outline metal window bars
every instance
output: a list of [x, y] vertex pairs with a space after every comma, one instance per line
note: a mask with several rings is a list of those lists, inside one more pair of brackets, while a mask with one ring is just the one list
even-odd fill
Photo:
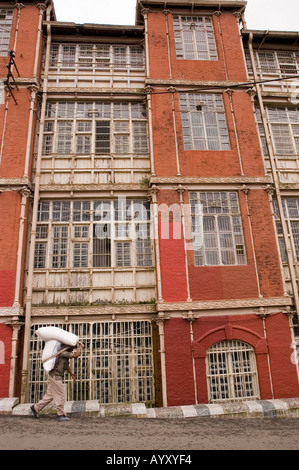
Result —
[[253, 347], [248, 344], [241, 341], [234, 340], [230, 341], [225, 340], [215, 344], [208, 349], [207, 354], [207, 375], [209, 395], [210, 402], [238, 401], [239, 400], [258, 399], [259, 395], [258, 382], [255, 356]]
[[[69, 376], [65, 376], [66, 395], [68, 400], [97, 400], [101, 403], [147, 402], [154, 403], [154, 379], [152, 333], [151, 321], [129, 321], [107, 321], [84, 323], [74, 323], [66, 325], [60, 324], [55, 325], [78, 335], [85, 346], [81, 355], [78, 359], [73, 360], [71, 366], [77, 378], [75, 384]], [[41, 356], [44, 343], [33, 333], [41, 326], [50, 326], [43, 324], [34, 324], [32, 328], [30, 347], [29, 365], [28, 400], [33, 403], [39, 400], [45, 392], [47, 381], [41, 362]]]

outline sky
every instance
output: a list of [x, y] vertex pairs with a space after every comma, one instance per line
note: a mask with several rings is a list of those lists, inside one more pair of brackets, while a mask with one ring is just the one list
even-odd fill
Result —
[[[54, 0], [56, 15], [58, 21], [82, 23], [112, 24], [117, 25], [135, 25], [135, 14], [136, 0], [83, 0]], [[247, 6], [245, 16], [248, 29], [291, 31], [299, 31], [299, 0], [247, 0]]]

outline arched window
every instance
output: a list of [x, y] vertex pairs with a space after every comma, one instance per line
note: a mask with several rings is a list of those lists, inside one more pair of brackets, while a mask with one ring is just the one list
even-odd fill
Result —
[[209, 397], [209, 402], [217, 402], [241, 400], [248, 399], [258, 399], [259, 395], [258, 382], [254, 348], [245, 342], [234, 340], [225, 340], [212, 345], [207, 351], [207, 374]]

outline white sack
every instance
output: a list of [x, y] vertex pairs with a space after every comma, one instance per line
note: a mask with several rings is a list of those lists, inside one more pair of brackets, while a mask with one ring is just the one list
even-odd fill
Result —
[[44, 369], [48, 372], [52, 370], [54, 368], [55, 362], [57, 357], [47, 360], [47, 358], [51, 358], [60, 348], [62, 344], [58, 341], [54, 340], [50, 340], [45, 342], [45, 344], [42, 355], [42, 360]]
[[58, 341], [63, 344], [65, 344], [71, 346], [76, 346], [76, 345], [79, 341], [79, 337], [72, 333], [70, 333], [60, 328], [56, 327], [42, 327], [35, 331], [36, 334], [41, 340], [46, 341], [53, 340]]

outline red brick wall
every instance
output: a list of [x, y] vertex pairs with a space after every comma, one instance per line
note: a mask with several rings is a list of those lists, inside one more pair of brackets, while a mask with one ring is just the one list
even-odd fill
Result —
[[19, 228], [20, 206], [21, 195], [13, 191], [7, 191], [0, 194], [0, 208], [1, 218], [0, 241], [0, 306], [11, 306], [14, 298], [15, 272], [17, 257]]
[[12, 331], [10, 327], [4, 324], [0, 324], [0, 398], [8, 397], [9, 387], [10, 367], [11, 345], [11, 339]]
[[[3, 154], [0, 169], [0, 173], [1, 177], [13, 178], [14, 177], [18, 178], [23, 177], [24, 173], [28, 126], [30, 100], [30, 91], [27, 89], [20, 89], [14, 92], [17, 102], [17, 106], [14, 102], [11, 97], [9, 101], [7, 118], [4, 136]], [[2, 109], [4, 105], [1, 106], [1, 117], [4, 119]]]
[[[224, 340], [238, 340], [243, 341], [253, 346], [255, 353], [258, 376], [260, 399], [287, 398], [298, 396], [299, 390], [296, 368], [291, 359], [291, 336], [287, 316], [283, 314], [275, 314], [268, 316], [265, 320], [265, 333], [263, 322], [256, 314], [246, 315], [240, 315], [214, 316], [208, 315], [193, 322], [194, 342], [191, 344], [190, 327], [189, 322], [180, 318], [173, 318], [165, 322], [165, 348], [168, 406], [195, 404], [194, 380], [192, 356], [192, 350], [194, 355], [196, 382], [198, 403], [209, 403], [206, 373], [206, 351], [211, 345]], [[281, 348], [282, 344], [290, 344], [289, 348]]]
[[[212, 15], [216, 42], [218, 61], [209, 61], [177, 60], [176, 56], [173, 26], [172, 15], [168, 15], [169, 40], [171, 61], [172, 78], [179, 80], [192, 80], [197, 81], [214, 79], [219, 81], [232, 80], [247, 81], [247, 77], [241, 45], [236, 17], [234, 15], [225, 13], [220, 16], [219, 21], [217, 16]], [[166, 18], [165, 13], [149, 13], [149, 39], [150, 47], [149, 54], [151, 78], [163, 80], [170, 78], [167, 38], [166, 33]], [[228, 75], [226, 78], [226, 68]]]
[[[22, 178], [24, 174], [29, 118], [30, 100], [31, 92], [27, 85], [28, 79], [33, 77], [39, 14], [39, 9], [34, 5], [26, 5], [20, 11], [20, 19], [18, 28], [17, 37], [15, 61], [21, 77], [27, 79], [26, 84], [20, 84], [18, 89], [13, 90], [17, 105], [11, 96], [8, 102], [7, 114], [5, 123], [5, 98], [0, 107], [0, 136], [2, 144], [2, 154], [0, 164], [0, 178]], [[21, 196], [12, 185], [10, 190], [0, 193], [0, 211], [1, 215], [0, 228], [0, 306], [11, 306], [14, 299], [15, 282], [20, 216], [20, 208]], [[18, 10], [15, 7], [10, 40], [10, 50], [14, 48]], [[0, 75], [5, 76], [7, 72], [8, 57], [0, 57]], [[31, 172], [34, 131], [32, 135], [30, 152], [29, 177]], [[24, 246], [26, 249], [27, 212], [24, 227]], [[14, 67], [13, 74], [17, 79], [17, 72]], [[33, 130], [35, 127], [35, 113], [34, 115]], [[23, 263], [25, 258], [25, 253], [23, 253]], [[22, 274], [25, 269], [21, 268]]]
[[[223, 90], [223, 97], [226, 113], [231, 149], [227, 151], [188, 151], [184, 149], [179, 100], [179, 93], [167, 93], [167, 86], [155, 89], [152, 96], [154, 157], [156, 175], [162, 177], [176, 177], [178, 173], [187, 177], [233, 177], [238, 176], [263, 177], [265, 172], [250, 95], [244, 90], [240, 89], [232, 93], [230, 102], [230, 95]], [[260, 292], [265, 297], [283, 295], [283, 287], [273, 223], [267, 193], [261, 188], [252, 189], [248, 195], [248, 210], [243, 192], [239, 190], [239, 197], [248, 264], [244, 266], [194, 267], [194, 254], [192, 250], [187, 251], [191, 300], [206, 300], [240, 298], [257, 298]], [[188, 80], [191, 86], [193, 80], [225, 81], [225, 79], [243, 81], [247, 80], [237, 21], [233, 14], [224, 13], [219, 17], [213, 15], [214, 26], [218, 55], [218, 61], [189, 61], [176, 59], [172, 14], [167, 15], [169, 27], [169, 41], [172, 77], [179, 80]], [[166, 301], [187, 300], [187, 287], [184, 245], [183, 240], [160, 240], [161, 271], [163, 299]], [[150, 73], [152, 78], [167, 82], [170, 76], [165, 22], [167, 17], [162, 13], [149, 13], [149, 39]], [[172, 190], [160, 189], [158, 196], [158, 204], [179, 204], [178, 194]], [[172, 99], [174, 100], [175, 118], [175, 129], [173, 120]], [[185, 204], [189, 204], [187, 192], [183, 195]], [[174, 137], [177, 136], [177, 149]]]

